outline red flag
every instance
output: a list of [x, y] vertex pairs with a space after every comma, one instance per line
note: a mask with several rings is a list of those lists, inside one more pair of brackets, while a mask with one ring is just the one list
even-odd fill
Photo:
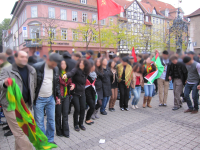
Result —
[[134, 46], [132, 50], [132, 55], [134, 58], [134, 62], [137, 62], [137, 57], [135, 53]]
[[124, 11], [123, 7], [116, 3], [112, 0], [97, 0], [98, 14], [98, 20], [101, 20], [107, 18], [108, 16], [112, 16], [122, 13], [120, 12], [124, 12]]

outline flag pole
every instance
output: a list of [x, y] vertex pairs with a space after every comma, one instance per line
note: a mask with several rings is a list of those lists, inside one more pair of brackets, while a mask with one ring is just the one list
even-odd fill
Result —
[[[99, 17], [99, 13], [98, 16], [98, 24], [99, 34], [99, 38], [100, 46], [99, 51], [101, 54], [101, 35], [100, 26], [99, 21], [100, 23]], [[98, 0], [96, 0], [97, 4], [97, 14], [98, 12]]]

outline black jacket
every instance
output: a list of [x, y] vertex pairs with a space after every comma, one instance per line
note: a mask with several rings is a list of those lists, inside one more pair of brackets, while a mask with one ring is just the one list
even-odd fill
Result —
[[[45, 62], [40, 62], [33, 65], [33, 66], [35, 69], [37, 73], [37, 85], [36, 90], [35, 94], [36, 93], [35, 97], [34, 104], [36, 104], [36, 101], [38, 97], [40, 90], [41, 87], [43, 82], [44, 76], [44, 72]], [[55, 67], [53, 70], [53, 94], [55, 101], [57, 96], [60, 100], [61, 96], [60, 90], [59, 77], [59, 71], [58, 67]]]
[[72, 93], [72, 94], [79, 95], [80, 95], [80, 96], [84, 94], [85, 90], [85, 85], [87, 77], [87, 76], [82, 70], [78, 68], [75, 68], [73, 69], [69, 72], [67, 74], [67, 78], [72, 78], [72, 82], [75, 84], [75, 88], [73, 92]]
[[[178, 72], [182, 81], [182, 82], [184, 86], [187, 79], [188, 72], [186, 67], [182, 62], [178, 62], [177, 65]], [[171, 76], [173, 82], [174, 79], [174, 75], [173, 77], [174, 74], [173, 73], [175, 64], [174, 66], [173, 62], [170, 66], [169, 71], [169, 76]]]
[[[167, 67], [167, 68], [165, 81], [169, 81], [169, 71], [171, 63], [170, 59]], [[160, 59], [163, 66], [165, 66], [165, 64], [163, 62], [162, 56]]]
[[77, 61], [72, 59], [71, 60], [71, 56], [69, 52], [64, 52], [63, 55], [63, 57], [67, 65], [67, 72], [71, 71], [74, 67], [75, 69], [75, 67], [77, 63]]
[[102, 88], [102, 85], [103, 73], [102, 73], [98, 71], [96, 71], [97, 77], [95, 84], [95, 88], [98, 89]]
[[15, 56], [9, 56], [7, 59], [7, 61], [11, 64], [13, 64], [15, 62], [14, 57]]
[[112, 94], [111, 87], [111, 83], [110, 78], [112, 75], [110, 71], [108, 69], [107, 67], [107, 69], [103, 69], [103, 76], [102, 81], [103, 95], [105, 97], [113, 95]]

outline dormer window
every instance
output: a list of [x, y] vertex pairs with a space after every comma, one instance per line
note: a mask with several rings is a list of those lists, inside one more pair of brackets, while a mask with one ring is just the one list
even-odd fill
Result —
[[152, 13], [155, 14], [156, 14], [156, 10], [154, 8]]
[[145, 20], [147, 23], [149, 19], [148, 20], [148, 16], [147, 17], [146, 15]]
[[165, 16], [168, 17], [169, 15], [169, 10], [167, 8], [165, 11]]
[[83, 4], [87, 4], [87, 0], [81, 0], [82, 5]]

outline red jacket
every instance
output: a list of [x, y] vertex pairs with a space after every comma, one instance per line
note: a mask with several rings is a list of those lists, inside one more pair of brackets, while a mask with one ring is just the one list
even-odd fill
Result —
[[[70, 77], [66, 83], [64, 80], [60, 77], [62, 76], [59, 76], [60, 86], [60, 90], [62, 98], [64, 95], [64, 88], [69, 85], [70, 87], [70, 85], [74, 85], [75, 88], [75, 84], [73, 84], [71, 79]], [[70, 90], [69, 88], [68, 91]], [[67, 94], [68, 96], [68, 93]]]

